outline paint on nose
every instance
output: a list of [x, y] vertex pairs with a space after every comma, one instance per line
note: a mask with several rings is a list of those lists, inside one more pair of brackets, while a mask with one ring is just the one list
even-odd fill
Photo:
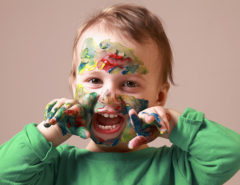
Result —
[[107, 89], [103, 89], [100, 93], [99, 102], [103, 103], [104, 104], [111, 104], [109, 105], [115, 104], [119, 104], [120, 102], [117, 95], [116, 96], [115, 92], [112, 91], [114, 90]]

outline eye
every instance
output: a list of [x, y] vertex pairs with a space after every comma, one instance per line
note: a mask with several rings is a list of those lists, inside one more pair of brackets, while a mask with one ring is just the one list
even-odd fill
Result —
[[92, 78], [87, 80], [89, 81], [87, 82], [94, 84], [101, 84], [102, 82], [102, 80], [98, 78]]
[[133, 88], [134, 87], [138, 87], [139, 86], [138, 83], [137, 83], [133, 81], [128, 81], [124, 82], [123, 86]]

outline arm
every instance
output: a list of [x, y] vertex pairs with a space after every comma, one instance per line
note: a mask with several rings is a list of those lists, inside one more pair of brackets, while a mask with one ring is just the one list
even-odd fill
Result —
[[[41, 184], [54, 184], [54, 180], [58, 172], [58, 163], [61, 153], [62, 147], [54, 148], [65, 141], [73, 134], [79, 134], [80, 137], [89, 137], [89, 134], [84, 133], [88, 131], [84, 127], [84, 125], [78, 125], [91, 120], [90, 110], [81, 108], [85, 104], [81, 104], [74, 100], [60, 99], [53, 101], [57, 103], [50, 103], [50, 106], [47, 106], [47, 118], [52, 125], [49, 127], [45, 127], [43, 122], [38, 125], [34, 124], [27, 125], [24, 129], [11, 139], [0, 147], [0, 184]], [[95, 99], [88, 98], [85, 102], [87, 104]], [[92, 103], [89, 109], [93, 107]], [[77, 118], [81, 116], [81, 120]]]
[[23, 184], [53, 184], [54, 177], [56, 170], [57, 161], [59, 154], [51, 142], [47, 142], [46, 140], [36, 127], [36, 124], [28, 124], [22, 131], [15, 135], [12, 139], [0, 146], [0, 184], [16, 184], [14, 185]]
[[180, 171], [188, 180], [193, 182], [193, 184], [222, 184], [230, 178], [239, 170], [240, 166], [240, 135], [232, 130], [226, 128], [219, 124], [209, 120], [205, 118], [203, 114], [192, 109], [188, 108], [179, 118], [178, 124], [176, 126], [172, 131], [170, 135], [170, 140], [173, 144], [173, 163], [174, 167]]

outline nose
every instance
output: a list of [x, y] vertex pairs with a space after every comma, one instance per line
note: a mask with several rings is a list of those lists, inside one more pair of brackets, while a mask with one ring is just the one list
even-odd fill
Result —
[[115, 89], [114, 86], [110, 86], [109, 84], [109, 86], [104, 88], [101, 92], [100, 94], [99, 101], [100, 102], [106, 105], [120, 104], [118, 103], [120, 103], [119, 96], [116, 91], [116, 87]]

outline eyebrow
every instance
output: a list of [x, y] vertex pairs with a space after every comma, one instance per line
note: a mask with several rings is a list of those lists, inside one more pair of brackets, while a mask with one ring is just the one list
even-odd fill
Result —
[[[125, 78], [131, 77], [136, 78], [140, 78], [140, 79], [145, 81], [146, 80], [145, 75], [140, 75], [142, 74], [133, 73], [135, 74], [124, 74], [123, 76], [123, 74], [121, 75]], [[105, 71], [99, 70], [94, 70], [92, 71], [88, 71], [88, 73], [86, 74], [82, 74], [83, 76], [86, 75], [102, 75], [106, 72]], [[109, 75], [113, 75], [115, 74], [111, 74]]]
[[93, 70], [89, 71], [84, 71], [88, 73], [83, 74], [85, 73], [79, 75], [82, 75], [80, 76], [93, 75], [103, 75], [103, 71], [101, 70]]
[[144, 83], [146, 80], [146, 79], [144, 75], [138, 74], [129, 74], [125, 75], [121, 75], [126, 79], [133, 78], [135, 79], [139, 79], [143, 81]]

